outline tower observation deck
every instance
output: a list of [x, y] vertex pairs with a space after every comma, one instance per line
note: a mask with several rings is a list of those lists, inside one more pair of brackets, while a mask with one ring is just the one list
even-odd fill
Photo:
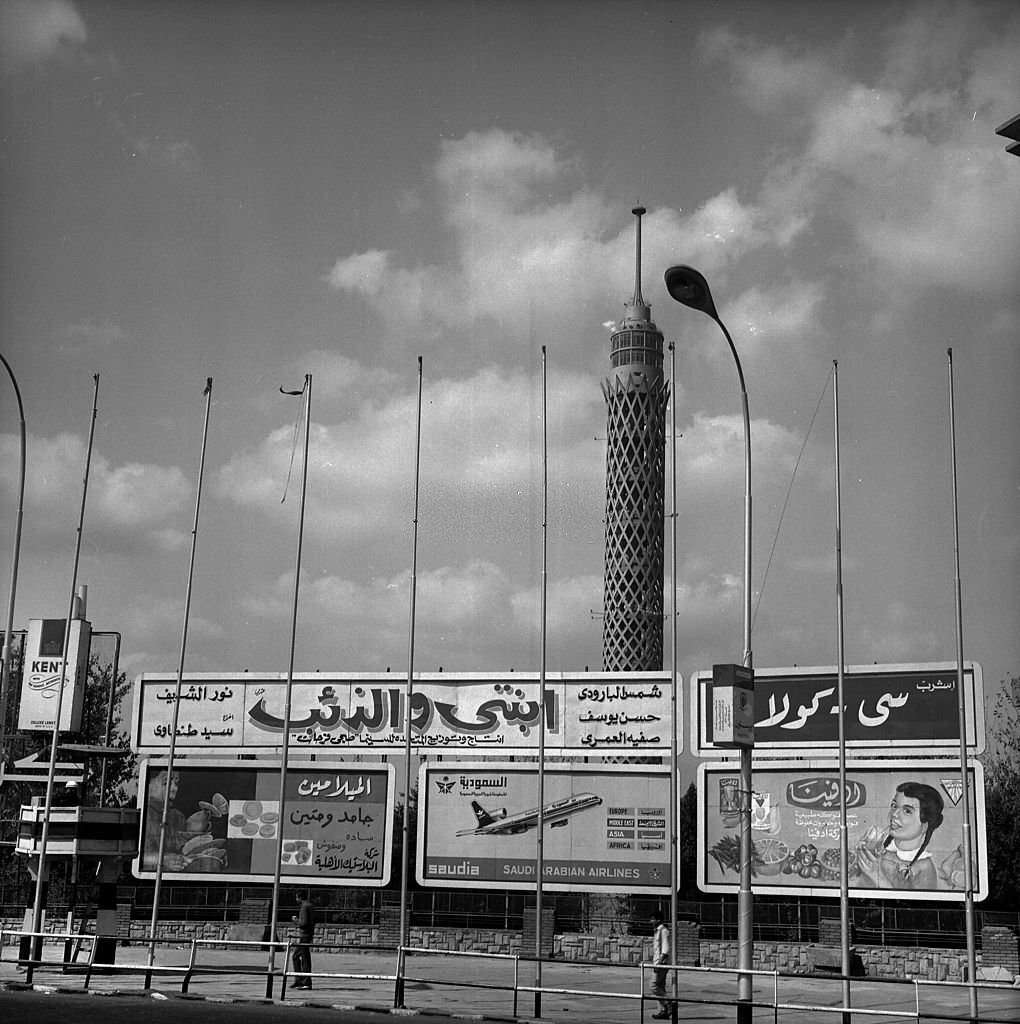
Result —
[[603, 671], [659, 671], [663, 662], [663, 619], [665, 416], [669, 390], [663, 374], [663, 335], [652, 321], [641, 291], [641, 218], [647, 210], [637, 206], [635, 281], [633, 298], [625, 304], [625, 315], [612, 332], [610, 344], [611, 371], [601, 384], [607, 407], [607, 437], [603, 650]]

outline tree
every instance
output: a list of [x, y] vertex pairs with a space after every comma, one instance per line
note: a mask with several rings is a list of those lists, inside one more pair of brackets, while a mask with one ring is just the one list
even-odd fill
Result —
[[1020, 848], [1020, 676], [1013, 675], [1003, 681], [994, 703], [988, 731], [988, 751], [985, 757], [985, 800], [989, 879], [988, 905], [1003, 909], [1020, 909], [1020, 871], [1017, 867], [1017, 852]]

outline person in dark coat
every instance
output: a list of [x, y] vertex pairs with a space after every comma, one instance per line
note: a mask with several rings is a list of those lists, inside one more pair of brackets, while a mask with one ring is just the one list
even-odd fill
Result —
[[296, 924], [298, 935], [298, 944], [294, 947], [293, 962], [295, 973], [299, 975], [293, 986], [296, 989], [311, 989], [311, 945], [314, 937], [315, 921], [315, 909], [309, 898], [307, 891], [300, 891], [297, 898], [299, 911], [291, 920]]

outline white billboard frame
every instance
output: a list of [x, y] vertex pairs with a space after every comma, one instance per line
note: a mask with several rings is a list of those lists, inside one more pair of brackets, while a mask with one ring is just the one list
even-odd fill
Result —
[[[466, 753], [475, 757], [515, 753], [537, 754], [540, 715], [546, 715], [545, 748], [551, 756], [646, 755], [668, 756], [671, 748], [671, 672], [548, 672], [544, 708], [539, 701], [540, 673], [416, 673], [412, 688], [412, 747], [415, 753]], [[335, 756], [348, 752], [401, 753], [405, 745], [404, 707], [407, 696], [406, 678], [393, 673], [295, 673], [293, 676], [290, 749]], [[267, 754], [281, 749], [287, 673], [187, 673], [182, 680], [176, 750], [183, 754], [226, 755]], [[132, 706], [131, 749], [149, 757], [168, 754], [177, 675], [170, 673], [143, 673], [135, 679]], [[682, 751], [683, 719], [677, 721], [677, 746]]]
[[[297, 761], [288, 763], [288, 786], [296, 790], [284, 806], [284, 822], [279, 820], [279, 767], [268, 760], [222, 760], [183, 758], [174, 762], [174, 771], [182, 781], [173, 809], [183, 817], [174, 819], [184, 827], [197, 815], [205, 815], [207, 828], [195, 830], [195, 847], [189, 855], [186, 846], [169, 852], [194, 859], [187, 865], [173, 860], [174, 867], [167, 867], [165, 847], [162, 879], [189, 883], [273, 881], [277, 840], [276, 828], [282, 827], [281, 882], [290, 885], [336, 885], [381, 888], [389, 883], [392, 870], [393, 826], [396, 799], [394, 766], [390, 763], [362, 762]], [[139, 829], [138, 852], [131, 865], [136, 878], [155, 879], [156, 865], [142, 865], [158, 846], [159, 823], [147, 832], [147, 823], [162, 816], [162, 798], [146, 801], [152, 777], [169, 766], [165, 758], [145, 758], [140, 762], [138, 785]], [[364, 857], [364, 843], [377, 844], [374, 838], [360, 834], [378, 822], [381, 848], [374, 878], [345, 874], [312, 874], [303, 866], [322, 856], [342, 867], [345, 853], [350, 861]], [[386, 780], [384, 801], [365, 801], [364, 777]], [[253, 790], [240, 793], [214, 777], [255, 776]], [[249, 863], [244, 870], [230, 870], [232, 850], [248, 851]], [[257, 842], [262, 862], [271, 854], [266, 870], [253, 869]], [[379, 807], [377, 819], [366, 821], [364, 806]], [[347, 776], [361, 779], [361, 791], [347, 783]], [[214, 864], [222, 849], [225, 863]], [[318, 829], [318, 841], [305, 835]], [[200, 800], [194, 787], [203, 786]], [[342, 831], [328, 834], [334, 824]], [[190, 812], [185, 817], [180, 804]], [[294, 830], [288, 831], [287, 818]]]
[[[752, 840], [769, 840], [769, 864], [751, 884], [754, 895], [830, 897], [838, 896], [839, 802], [838, 760], [827, 758], [761, 762], [753, 765]], [[849, 878], [849, 895], [853, 898], [964, 902], [962, 861], [951, 860], [963, 846], [960, 759], [930, 758], [865, 758], [846, 760], [848, 803], [847, 831], [850, 858], [855, 857], [859, 842], [881, 854], [881, 821], [899, 784], [920, 777], [945, 792], [943, 823], [934, 831], [929, 853], [940, 878], [952, 868], [960, 888], [913, 889], [857, 884]], [[698, 824], [697, 885], [705, 893], [733, 894], [739, 890], [738, 864], [734, 859], [739, 839], [739, 777], [733, 760], [699, 763], [697, 773]], [[967, 763], [972, 783], [971, 826], [975, 902], [986, 898], [989, 886], [983, 766], [977, 760]], [[863, 776], [891, 776], [881, 789], [882, 796], [853, 807], [855, 794], [866, 800]], [[804, 877], [795, 868], [801, 846], [816, 846], [808, 864], [819, 863], [819, 875]], [[782, 776], [800, 776], [786, 783], [786, 799], [776, 799], [772, 790], [757, 789], [770, 774], [782, 785]], [[709, 872], [727, 878], [732, 874], [733, 881], [709, 881]], [[725, 854], [729, 864], [716, 859], [717, 870], [709, 865], [709, 857], [718, 858]], [[815, 841], [793, 846], [798, 837]], [[807, 884], [794, 883], [795, 875]], [[709, 819], [718, 816], [722, 826]], [[718, 844], [709, 852], [713, 838]], [[798, 807], [790, 801], [797, 795]]]
[[[543, 890], [558, 892], [642, 892], [651, 896], [670, 893], [670, 765], [549, 765], [544, 772]], [[416, 879], [424, 887], [493, 888], [535, 890], [538, 765], [525, 762], [444, 762], [425, 762], [419, 767]], [[587, 858], [573, 857], [574, 848], [585, 849]], [[637, 792], [643, 775], [646, 787]]]
[[[850, 732], [844, 748], [859, 758], [874, 752], [884, 754], [894, 745], [898, 756], [948, 756], [959, 750], [958, 719], [958, 700], [955, 696], [957, 662], [920, 663], [855, 665], [844, 668], [845, 721]], [[835, 666], [797, 666], [785, 668], [755, 668], [755, 757], [825, 757], [837, 753], [835, 683], [838, 671]], [[905, 738], [885, 733], [870, 739], [853, 738], [852, 732], [855, 720], [871, 719], [881, 727], [911, 706], [908, 699], [927, 683], [929, 695], [944, 690], [949, 696], [940, 698], [946, 706], [938, 717], [951, 723], [955, 735], [927, 738], [917, 736], [917, 717], [904, 722]], [[740, 751], [714, 745], [707, 735], [711, 710], [712, 670], [698, 670], [690, 676], [690, 749], [695, 756], [717, 758], [737, 757]], [[785, 706], [789, 720], [778, 727], [788, 729], [791, 739], [779, 741], [763, 738], [760, 723], [781, 714], [784, 708], [768, 701], [759, 685], [781, 680], [804, 681], [824, 678], [826, 685], [815, 688], [809, 699], [803, 695]], [[964, 662], [964, 689], [968, 752], [979, 756], [985, 748], [984, 691], [981, 664], [970, 660]], [[806, 739], [796, 731], [819, 710], [834, 736], [822, 739]], [[867, 682], [882, 693], [867, 710], [854, 688]], [[907, 676], [927, 676], [922, 682], [910, 681], [913, 690], [895, 684]], [[878, 677], [887, 677], [888, 688], [877, 684]]]

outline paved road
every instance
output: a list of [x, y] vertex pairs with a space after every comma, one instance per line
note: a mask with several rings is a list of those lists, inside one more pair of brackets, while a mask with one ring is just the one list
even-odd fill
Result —
[[[145, 1011], [131, 1019], [163, 1020], [168, 1013], [209, 1019], [210, 1011], [297, 1024], [325, 1018], [354, 1024], [390, 1013], [420, 1019], [528, 1020], [536, 1016], [535, 995], [525, 989], [536, 984], [536, 964], [525, 960], [517, 964], [518, 1002], [513, 997], [515, 962], [509, 959], [438, 955], [409, 956], [405, 970], [404, 1009], [394, 1010], [395, 952], [387, 950], [313, 954], [314, 988], [310, 993], [289, 987], [282, 994], [279, 977], [274, 979], [273, 1002], [265, 1003], [267, 954], [257, 944], [231, 949], [201, 947], [197, 962], [209, 971], [192, 977], [188, 990], [193, 999], [182, 1000], [182, 968], [190, 955], [190, 946], [168, 946], [159, 948], [156, 963], [170, 969], [154, 976], [145, 991], [146, 945], [118, 947], [115, 962], [124, 970], [92, 977], [84, 994], [84, 975], [49, 966], [34, 970], [33, 991], [25, 991], [25, 973], [17, 971], [15, 950], [6, 947], [0, 960], [0, 1018], [5, 1024], [83, 1021], [96, 1012], [112, 1023], [122, 1006], [141, 1005]], [[640, 972], [632, 967], [545, 962], [542, 967], [541, 1019], [566, 1024], [643, 1024], [657, 1008], [654, 1001], [640, 999]], [[923, 1021], [967, 1020], [967, 989], [855, 980], [851, 984], [852, 1024], [903, 1024], [920, 1005]], [[831, 978], [783, 977], [775, 984], [770, 976], [755, 978], [754, 1024], [842, 1024], [840, 982]], [[699, 970], [682, 974], [678, 1020], [690, 1024], [713, 1024], [735, 1020], [733, 975]], [[981, 1020], [1020, 1023], [1020, 988], [1003, 987], [978, 994]], [[801, 1008], [771, 1009], [774, 994], [780, 1003]], [[17, 1018], [26, 1004], [41, 1011]], [[60, 954], [47, 947], [46, 958], [59, 958]]]

